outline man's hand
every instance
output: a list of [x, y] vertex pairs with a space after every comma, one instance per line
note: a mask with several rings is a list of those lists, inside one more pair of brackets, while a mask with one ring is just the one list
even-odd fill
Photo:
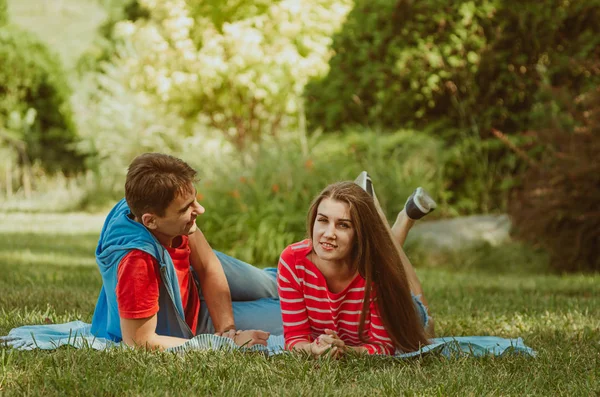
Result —
[[243, 346], [249, 348], [257, 344], [267, 346], [267, 340], [271, 333], [259, 330], [250, 330], [242, 331], [238, 330], [233, 338], [234, 342], [239, 346]]
[[234, 339], [234, 338], [236, 334], [236, 330], [235, 328], [231, 328], [231, 329], [221, 332], [215, 332], [215, 334], [213, 335], [219, 336], [228, 337], [226, 338]]

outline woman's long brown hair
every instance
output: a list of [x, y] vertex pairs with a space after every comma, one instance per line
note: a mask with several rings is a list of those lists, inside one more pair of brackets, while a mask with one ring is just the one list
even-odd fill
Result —
[[339, 182], [328, 186], [315, 198], [309, 210], [307, 221], [308, 236], [313, 239], [313, 227], [316, 219], [318, 206], [324, 198], [328, 198], [349, 204], [351, 220], [355, 229], [355, 238], [352, 249], [350, 266], [365, 279], [365, 292], [359, 325], [359, 336], [363, 343], [373, 343], [366, 339], [364, 328], [369, 311], [370, 300], [373, 295], [372, 288], [374, 284], [376, 304], [383, 323], [395, 346], [403, 352], [415, 351], [428, 343], [424, 328], [413, 302], [408, 281], [401, 258], [389, 229], [377, 211], [373, 198], [361, 188], [353, 182]]

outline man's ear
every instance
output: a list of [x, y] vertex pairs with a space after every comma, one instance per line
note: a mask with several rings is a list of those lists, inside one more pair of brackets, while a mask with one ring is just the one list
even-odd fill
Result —
[[141, 220], [143, 225], [150, 229], [155, 229], [157, 228], [156, 217], [154, 214], [148, 213], [146, 213], [142, 215]]

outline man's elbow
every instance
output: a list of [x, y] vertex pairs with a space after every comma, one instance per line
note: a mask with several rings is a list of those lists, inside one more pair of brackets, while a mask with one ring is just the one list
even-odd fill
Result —
[[145, 336], [140, 335], [136, 336], [123, 335], [122, 342], [126, 345], [130, 347], [143, 349], [152, 350], [157, 349], [151, 337]]

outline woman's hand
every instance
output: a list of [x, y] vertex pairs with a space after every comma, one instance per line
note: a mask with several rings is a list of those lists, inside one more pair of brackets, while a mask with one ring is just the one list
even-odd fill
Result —
[[310, 351], [313, 356], [318, 357], [324, 354], [328, 354], [334, 358], [339, 358], [345, 353], [347, 348], [345, 344], [334, 331], [327, 329], [325, 331], [326, 333], [321, 335], [313, 341], [310, 345]]
[[258, 344], [260, 345], [267, 346], [267, 340], [271, 333], [259, 330], [244, 330], [246, 331], [237, 330], [233, 338], [232, 338], [236, 344], [236, 345], [250, 348], [251, 347]]

